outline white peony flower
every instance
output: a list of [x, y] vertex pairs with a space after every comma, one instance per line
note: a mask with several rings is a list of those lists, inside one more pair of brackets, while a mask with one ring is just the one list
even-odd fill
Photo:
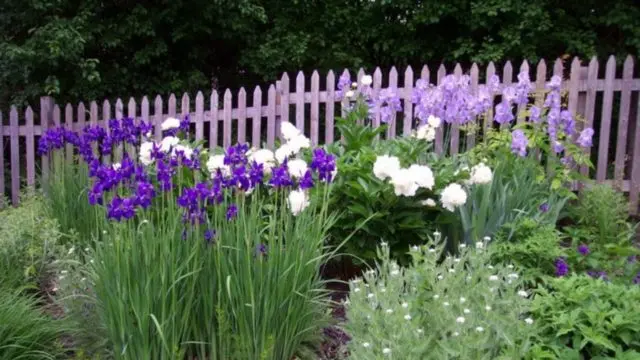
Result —
[[301, 133], [296, 127], [296, 126], [289, 122], [282, 122], [281, 125], [281, 133], [283, 138], [287, 141], [288, 141], [301, 134]]
[[290, 148], [293, 153], [295, 154], [299, 153], [301, 149], [308, 148], [310, 148], [311, 144], [309, 138], [305, 137], [305, 136], [301, 134], [294, 137], [287, 142], [287, 144]]
[[373, 167], [374, 174], [378, 179], [383, 180], [390, 177], [400, 169], [400, 162], [398, 158], [394, 156], [383, 155], [377, 157]]
[[295, 154], [292, 149], [289, 145], [290, 144], [286, 143], [280, 146], [275, 152], [275, 157], [278, 163], [282, 163], [289, 157]]
[[180, 126], [180, 120], [176, 118], [168, 117], [161, 125], [161, 129], [164, 130], [162, 131], [181, 127]]
[[371, 85], [373, 80], [371, 75], [364, 75], [361, 80], [361, 84], [365, 86], [369, 86]]
[[354, 91], [352, 90], [350, 90], [346, 92], [345, 95], [346, 98], [352, 98], [354, 95]]
[[438, 128], [441, 124], [441, 119], [438, 117], [431, 115], [430, 115], [427, 120], [427, 124], [433, 128]]
[[418, 189], [418, 185], [414, 179], [414, 175], [412, 171], [408, 169], [401, 169], [392, 174], [390, 182], [394, 187], [394, 191], [397, 196], [414, 196]]
[[230, 170], [229, 166], [224, 164], [224, 155], [215, 155], [210, 157], [206, 164], [206, 166], [212, 177], [216, 174], [217, 170], [220, 170], [224, 176], [230, 175]]
[[169, 136], [162, 139], [160, 149], [161, 151], [166, 153], [170, 151], [172, 147], [178, 145], [179, 141], [180, 140], [176, 137], [172, 136]]
[[289, 194], [288, 199], [289, 206], [293, 215], [296, 216], [300, 214], [303, 210], [309, 206], [309, 200], [306, 193], [301, 190], [294, 190]]
[[265, 173], [270, 174], [271, 170], [275, 165], [275, 161], [276, 161], [274, 153], [268, 149], [260, 149], [253, 152], [249, 155], [249, 162], [255, 162], [258, 164], [262, 164], [264, 169]]
[[442, 206], [450, 211], [454, 211], [457, 206], [465, 205], [467, 199], [467, 195], [462, 186], [456, 183], [452, 183], [445, 187], [441, 194], [441, 198]]
[[410, 174], [412, 179], [419, 187], [428, 189], [432, 189], [435, 184], [434, 176], [432, 170], [427, 166], [414, 164], [409, 167]]
[[143, 142], [140, 147], [139, 154], [139, 160], [143, 165], [147, 166], [153, 163], [152, 152], [154, 146], [154, 142]]
[[436, 206], [436, 202], [432, 199], [431, 198], [424, 200], [421, 202], [423, 206], [424, 205], [430, 207], [434, 207]]
[[288, 162], [288, 171], [290, 176], [294, 178], [302, 178], [306, 172], [308, 168], [307, 164], [304, 160], [300, 159], [295, 159]]
[[476, 165], [471, 169], [470, 176], [470, 182], [473, 184], [487, 184], [491, 182], [493, 174], [490, 168], [483, 163], [479, 163], [481, 164]]

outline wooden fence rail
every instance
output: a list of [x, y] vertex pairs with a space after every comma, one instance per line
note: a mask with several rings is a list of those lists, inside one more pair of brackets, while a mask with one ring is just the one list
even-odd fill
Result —
[[[179, 100], [173, 93], [166, 100], [161, 97], [123, 100], [117, 99], [113, 104], [109, 101], [59, 105], [51, 97], [42, 97], [38, 113], [28, 106], [24, 111], [13, 106], [8, 113], [0, 113], [0, 145], [4, 156], [0, 158], [0, 196], [9, 195], [13, 204], [18, 204], [21, 185], [35, 186], [37, 175], [47, 178], [49, 169], [49, 157], [37, 157], [36, 152], [38, 138], [48, 128], [61, 125], [78, 130], [89, 124], [105, 126], [107, 119], [127, 117], [151, 122], [155, 127], [155, 139], [161, 139], [160, 123], [167, 117], [190, 116], [196, 140], [205, 140], [209, 147], [226, 146], [236, 142], [248, 142], [255, 146], [273, 147], [282, 121], [290, 121], [309, 136], [313, 144], [331, 143], [336, 140], [334, 128], [335, 118], [344, 112], [344, 104], [335, 99], [335, 88], [339, 75], [331, 71], [322, 79], [317, 71], [312, 72], [309, 83], [303, 72], [299, 72], [293, 80], [286, 72], [280, 80], [266, 88], [256, 87], [252, 93], [241, 87], [235, 94], [227, 88], [224, 92], [213, 91], [205, 97], [204, 92], [198, 92], [194, 99], [186, 92]], [[467, 70], [474, 88], [496, 73], [505, 85], [514, 83], [519, 72], [528, 71], [535, 86], [535, 102], [539, 104], [543, 101], [541, 92], [552, 75], [563, 75], [563, 89], [567, 92], [568, 108], [584, 120], [583, 126], [593, 127], [595, 132], [592, 158], [596, 168], [590, 175], [587, 168], [581, 170], [601, 183], [607, 183], [629, 194], [631, 214], [637, 214], [640, 194], [640, 115], [639, 106], [640, 78], [632, 57], [628, 56], [619, 70], [615, 58], [611, 55], [602, 69], [596, 57], [585, 63], [576, 57], [567, 65], [560, 59], [549, 65], [543, 60], [539, 61], [534, 70], [526, 60], [516, 69], [507, 61], [500, 73], [492, 62], [482, 71], [475, 63]], [[386, 137], [393, 137], [410, 133], [414, 126], [413, 105], [411, 101], [413, 87], [418, 77], [437, 85], [447, 73], [461, 75], [464, 69], [457, 63], [450, 72], [443, 64], [434, 72], [424, 65], [417, 74], [410, 66], [401, 75], [393, 66], [385, 76], [380, 68], [373, 70], [373, 94], [387, 87], [396, 88], [402, 101], [402, 110], [390, 124]], [[454, 126], [449, 129], [446, 144], [443, 127], [437, 131], [435, 143], [436, 151], [454, 153], [473, 147], [477, 139], [473, 134], [461, 139], [458, 127]], [[486, 128], [492, 124], [492, 110], [480, 126]], [[360, 80], [366, 73], [361, 69], [351, 77]], [[67, 150], [67, 156], [70, 161], [73, 152]], [[379, 124], [379, 119], [373, 119], [374, 126]]]

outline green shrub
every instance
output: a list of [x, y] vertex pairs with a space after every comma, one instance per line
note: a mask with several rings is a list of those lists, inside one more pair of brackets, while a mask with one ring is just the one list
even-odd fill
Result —
[[577, 227], [567, 229], [574, 239], [583, 241], [589, 244], [614, 244], [626, 241], [635, 234], [635, 227], [627, 223], [629, 206], [623, 194], [617, 191], [608, 185], [598, 184], [584, 190], [576, 203], [568, 209], [571, 217], [576, 223]]
[[555, 271], [555, 263], [558, 258], [566, 255], [564, 249], [560, 246], [561, 238], [560, 234], [553, 225], [545, 225], [531, 218], [521, 218], [514, 223], [506, 225], [504, 229], [499, 232], [492, 245], [492, 261], [497, 262], [512, 262], [522, 269], [523, 278], [529, 284], [543, 281], [549, 276], [553, 276]]
[[403, 269], [390, 259], [388, 247], [384, 243], [379, 252], [381, 262], [375, 270], [367, 271], [363, 278], [350, 281], [350, 293], [346, 305], [348, 322], [344, 325], [352, 340], [348, 345], [352, 359], [386, 359], [390, 356], [397, 359], [521, 359], [534, 349], [531, 342], [535, 335], [534, 319], [529, 318], [528, 310], [530, 301], [522, 286], [522, 281], [511, 265], [490, 265], [490, 248], [486, 249], [484, 243], [480, 243], [477, 250], [461, 249], [459, 258], [445, 257], [442, 262], [437, 261], [443, 253], [443, 246], [411, 248], [414, 265]]
[[0, 291], [0, 360], [14, 360], [21, 359], [25, 360], [60, 359], [65, 352], [60, 342], [62, 336], [70, 330], [64, 320], [55, 320], [40, 312], [36, 299], [15, 294], [9, 291]]
[[634, 286], [619, 285], [581, 275], [555, 279], [548, 284], [548, 288], [540, 288], [534, 298], [531, 307], [532, 314], [537, 319], [536, 323], [541, 332], [541, 342], [557, 354], [559, 359], [598, 358], [618, 358], [637, 359], [631, 355], [640, 353], [640, 312], [637, 311], [640, 300], [640, 287]]
[[0, 288], [10, 289], [29, 288], [36, 288], [47, 270], [55, 250], [55, 245], [60, 236], [57, 222], [48, 217], [45, 204], [39, 196], [33, 194], [23, 197], [20, 207], [11, 207], [0, 211]]

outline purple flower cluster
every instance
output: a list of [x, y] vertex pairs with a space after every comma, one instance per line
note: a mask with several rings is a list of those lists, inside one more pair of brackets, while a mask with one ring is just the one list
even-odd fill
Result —
[[638, 285], [640, 284], [640, 272], [638, 272], [634, 278], [633, 280], [633, 284]]
[[397, 89], [387, 88], [379, 91], [376, 97], [368, 100], [369, 112], [369, 116], [372, 120], [378, 113], [380, 116], [381, 123], [388, 123], [393, 120], [397, 112], [402, 110], [400, 98], [397, 94]]
[[555, 264], [555, 275], [558, 277], [562, 277], [566, 276], [569, 272], [569, 267], [565, 259], [563, 258], [557, 258]]
[[578, 253], [584, 256], [588, 255], [590, 252], [590, 251], [589, 247], [585, 244], [580, 244], [577, 249]]
[[412, 96], [412, 101], [415, 105], [414, 115], [419, 119], [421, 124], [425, 124], [429, 116], [435, 116], [440, 118], [447, 123], [463, 125], [476, 119], [476, 117], [491, 108], [493, 94], [497, 89], [500, 80], [496, 77], [491, 78], [488, 86], [479, 86], [477, 92], [473, 90], [470, 84], [470, 77], [467, 75], [461, 76], [449, 75], [444, 77], [438, 86], [433, 86], [426, 81], [421, 79], [417, 80]]
[[512, 152], [522, 157], [526, 156], [527, 152], [528, 139], [522, 130], [517, 129], [512, 132], [512, 139], [511, 148]]
[[344, 98], [346, 93], [350, 90], [351, 84], [351, 79], [349, 74], [347, 73], [343, 73], [339, 78], [337, 86], [337, 90], [335, 94], [336, 98], [336, 99], [341, 100]]
[[607, 272], [603, 271], [590, 270], [586, 273], [591, 277], [597, 279], [601, 279], [605, 281], [609, 281], [608, 275]]
[[319, 180], [326, 182], [332, 182], [335, 175], [336, 169], [336, 159], [334, 155], [328, 153], [322, 148], [318, 148], [313, 151], [313, 156], [311, 164], [311, 169], [317, 172]]

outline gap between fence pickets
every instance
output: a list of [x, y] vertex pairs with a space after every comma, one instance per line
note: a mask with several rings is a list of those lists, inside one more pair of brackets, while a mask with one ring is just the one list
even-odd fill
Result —
[[[217, 145], [218, 124], [222, 121], [223, 145], [230, 145], [233, 139], [248, 141], [246, 131], [246, 118], [252, 119], [251, 144], [259, 147], [262, 127], [266, 117], [267, 131], [267, 145], [272, 147], [281, 121], [290, 121], [289, 113], [293, 111], [297, 128], [309, 130], [313, 144], [332, 142], [335, 104], [341, 102], [335, 99], [335, 76], [332, 70], [326, 76], [327, 89], [321, 91], [318, 71], [312, 71], [309, 91], [305, 91], [306, 79], [303, 72], [297, 72], [293, 91], [289, 91], [290, 79], [286, 72], [275, 85], [269, 85], [266, 104], [261, 103], [263, 93], [259, 85], [254, 89], [252, 106], [247, 107], [246, 92], [242, 87], [237, 93], [238, 107], [232, 107], [233, 97], [231, 90], [211, 93], [209, 110], [204, 110], [204, 96], [199, 91], [195, 99], [195, 109], [191, 112], [189, 95], [185, 93], [181, 99], [181, 109], [178, 113], [176, 96], [171, 94], [165, 107], [161, 96], [156, 97], [152, 116], [148, 97], [143, 97], [138, 116], [136, 100], [130, 97], [127, 116], [139, 121], [151, 121], [155, 126], [155, 135], [158, 140], [161, 135], [159, 124], [167, 117], [189, 115], [196, 128], [196, 139], [204, 139], [203, 123], [214, 123], [209, 132], [212, 147]], [[630, 102], [632, 92], [640, 90], [640, 79], [633, 77], [633, 58], [629, 55], [625, 60], [621, 78], [616, 78], [616, 58], [612, 56], [607, 59], [605, 78], [598, 78], [598, 61], [594, 56], [587, 66], [582, 66], [578, 58], [573, 58], [569, 80], [563, 82], [563, 89], [569, 91], [569, 109], [586, 118], [586, 126], [593, 125], [595, 114], [595, 100], [597, 92], [603, 92], [602, 122], [599, 130], [598, 159], [596, 166], [596, 180], [611, 183], [621, 190], [631, 192], [631, 200], [637, 199], [640, 191], [639, 166], [632, 164], [631, 181], [623, 178], [628, 154], [633, 159], [638, 159], [638, 135], [628, 139], [633, 142], [627, 150], [627, 135], [624, 129], [629, 127], [631, 114], [638, 112]], [[19, 154], [20, 148], [18, 138], [25, 137], [27, 162], [26, 167], [27, 185], [35, 184], [35, 137], [40, 135], [51, 125], [61, 124], [61, 107], [54, 104], [50, 97], [42, 97], [40, 118], [47, 121], [39, 125], [33, 125], [33, 111], [29, 107], [25, 113], [25, 125], [19, 125], [17, 110], [12, 107], [10, 114], [10, 125], [0, 126], [0, 134], [9, 138], [11, 158], [11, 177], [12, 199], [16, 200], [13, 189], [20, 184]], [[397, 87], [398, 75], [396, 68], [392, 66], [388, 75], [388, 86], [397, 88], [398, 96], [404, 100], [402, 133], [406, 135], [412, 130], [413, 106], [410, 100], [415, 80], [410, 65], [404, 74], [404, 87]], [[617, 133], [621, 135], [615, 146], [613, 179], [606, 179], [606, 168], [609, 164], [607, 150], [610, 146], [613, 94], [616, 90], [621, 92], [621, 99]], [[115, 107], [115, 115], [119, 118], [124, 116], [122, 100], [118, 99], [113, 107], [108, 100], [102, 103], [102, 117], [98, 120], [98, 103], [91, 102], [89, 108], [90, 125], [106, 126], [104, 119], [111, 119], [111, 110]], [[81, 102], [75, 110], [71, 104], [64, 106], [64, 126], [78, 130], [86, 124], [85, 118], [87, 111]], [[535, 84], [536, 91], [543, 89], [547, 79], [545, 61], [538, 62]], [[501, 83], [506, 85], [512, 83], [514, 75], [513, 65], [507, 60], [501, 74]], [[332, 128], [326, 130], [324, 139], [319, 139], [320, 104], [325, 104], [325, 123]], [[373, 74], [375, 93], [382, 88], [383, 76], [379, 67]], [[459, 140], [457, 129], [453, 129], [453, 135], [448, 144], [453, 153], [458, 152]], [[472, 86], [478, 87], [478, 67], [474, 63], [471, 68]], [[441, 131], [436, 138], [436, 151], [443, 152], [444, 145]], [[563, 63], [559, 58], [555, 63], [553, 73], [563, 73]], [[48, 157], [42, 157], [43, 178], [48, 175]], [[420, 75], [422, 79], [429, 80], [430, 69], [425, 64]], [[437, 84], [448, 71], [442, 64], [438, 69]], [[486, 69], [487, 76], [497, 72], [491, 62]], [[232, 120], [237, 120], [240, 128], [232, 135]], [[453, 71], [455, 75], [463, 74], [460, 65], [456, 64]], [[520, 65], [520, 70], [530, 70], [526, 60]], [[387, 137], [395, 137], [395, 132], [389, 129]], [[364, 75], [364, 69], [359, 69], [358, 79]], [[467, 137], [467, 144], [473, 145], [473, 139]], [[396, 118], [391, 126], [396, 130]], [[543, 98], [536, 96], [536, 104]], [[305, 104], [310, 104], [310, 110], [305, 109]]]

